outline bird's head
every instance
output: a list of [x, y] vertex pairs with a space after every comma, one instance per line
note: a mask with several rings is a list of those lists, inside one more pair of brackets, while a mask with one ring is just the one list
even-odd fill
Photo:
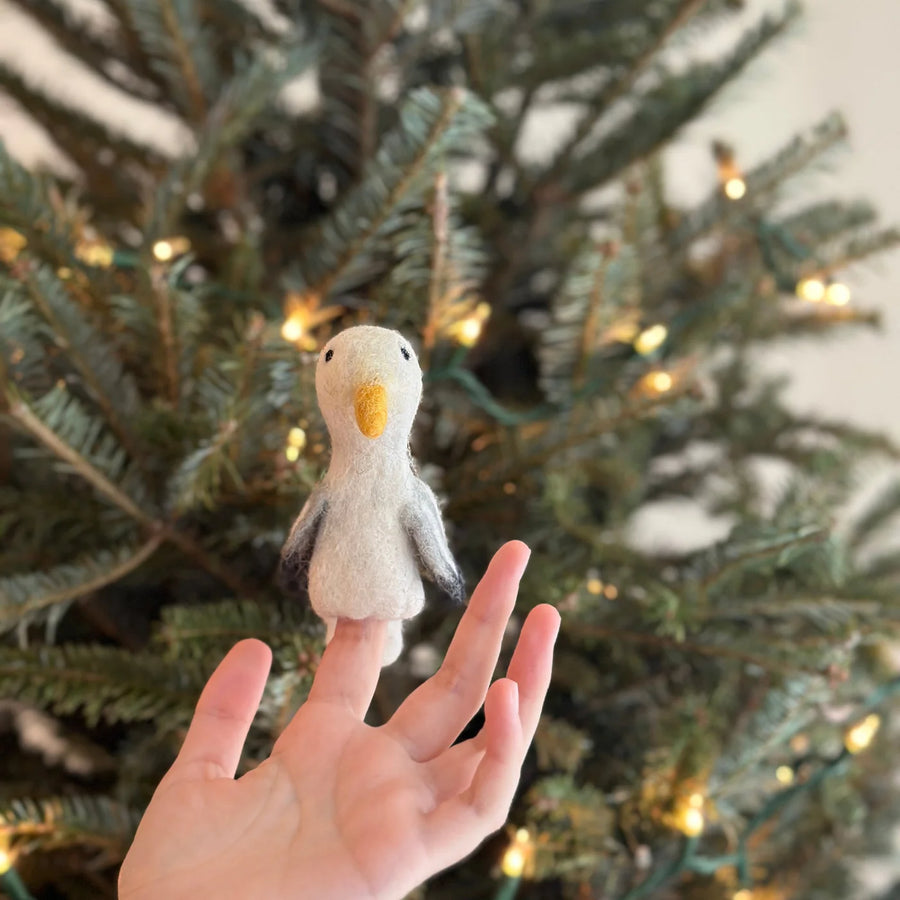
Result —
[[316, 386], [318, 401], [334, 444], [354, 444], [388, 440], [407, 443], [422, 391], [422, 373], [415, 353], [409, 342], [398, 332], [374, 326], [356, 326], [339, 333], [326, 343], [319, 355], [316, 372]]

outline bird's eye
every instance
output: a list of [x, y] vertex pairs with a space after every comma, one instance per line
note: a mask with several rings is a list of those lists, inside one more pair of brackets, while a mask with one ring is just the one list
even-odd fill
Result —
[[404, 346], [401, 346], [401, 354], [403, 355], [404, 359], [408, 360], [411, 358], [409, 350]]
[[334, 349], [328, 349], [325, 354], [324, 358], [326, 363], [330, 361], [333, 357], [334, 353]]

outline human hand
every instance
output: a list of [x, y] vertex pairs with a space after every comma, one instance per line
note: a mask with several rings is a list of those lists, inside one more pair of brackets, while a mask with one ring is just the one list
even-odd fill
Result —
[[[239, 779], [234, 778], [244, 741], [262, 695], [271, 660], [269, 648], [255, 639], [242, 641], [231, 650], [206, 684], [181, 751], [153, 796], [119, 875], [119, 900], [177, 900], [195, 897], [339, 900], [397, 900], [438, 871], [462, 859], [504, 823], [519, 779], [521, 764], [536, 727], [549, 681], [559, 614], [548, 604], [534, 608], [524, 624], [506, 676], [489, 685], [529, 553], [526, 545], [512, 541], [498, 551], [474, 593], [439, 671], [410, 695], [386, 724], [376, 728], [362, 722], [380, 673], [385, 624], [371, 620], [341, 620], [319, 666], [309, 697], [276, 742], [269, 758]], [[485, 725], [476, 737], [454, 746], [453, 741], [484, 703]]]

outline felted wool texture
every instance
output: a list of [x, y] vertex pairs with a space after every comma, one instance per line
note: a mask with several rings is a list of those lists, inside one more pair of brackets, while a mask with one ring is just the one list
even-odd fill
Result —
[[448, 546], [438, 506], [430, 489], [415, 475], [409, 450], [409, 436], [422, 391], [422, 373], [412, 346], [398, 332], [373, 326], [356, 326], [335, 336], [321, 351], [316, 370], [316, 393], [332, 442], [332, 455], [328, 471], [297, 519], [282, 555], [284, 570], [308, 575], [309, 598], [314, 611], [325, 620], [330, 635], [336, 617], [391, 620], [383, 661], [385, 665], [397, 658], [402, 647], [401, 621], [417, 614], [424, 606], [424, 592], [419, 571], [419, 564], [440, 586], [457, 597], [462, 595], [462, 579]]

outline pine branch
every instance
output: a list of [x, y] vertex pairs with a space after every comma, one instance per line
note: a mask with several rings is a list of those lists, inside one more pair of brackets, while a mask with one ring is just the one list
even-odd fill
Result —
[[0, 579], [0, 631], [16, 626], [22, 628], [49, 614], [51, 626], [60, 618], [73, 600], [98, 590], [123, 578], [139, 567], [153, 555], [162, 542], [161, 536], [153, 536], [143, 544], [123, 547], [111, 552], [106, 550], [42, 572], [17, 575]]
[[799, 6], [791, 3], [781, 18], [765, 17], [758, 26], [750, 31], [728, 59], [718, 64], [697, 65], [681, 76], [670, 77], [635, 100], [632, 113], [595, 146], [584, 148], [578, 162], [570, 166], [562, 180], [568, 191], [577, 195], [602, 186], [638, 160], [647, 158], [676, 133], [685, 122], [695, 117], [723, 87], [735, 79], [766, 46], [782, 34], [799, 15]]
[[900, 245], [900, 228], [890, 227], [885, 229], [847, 240], [837, 251], [827, 256], [825, 260], [825, 265], [829, 271], [843, 269], [851, 264], [865, 259], [873, 255], [883, 253]]
[[187, 660], [181, 660], [177, 666], [155, 655], [141, 654], [122, 648], [68, 643], [62, 646], [39, 646], [24, 649], [0, 646], [0, 694], [13, 697], [60, 715], [79, 714], [92, 726], [103, 720], [109, 723], [122, 722], [152, 721], [163, 731], [180, 726], [189, 720], [206, 674], [200, 666]]
[[118, 73], [114, 75], [109, 63], [113, 60], [126, 71], [132, 70], [132, 61], [126, 52], [122, 52], [118, 41], [105, 35], [95, 35], [61, 0], [12, 0], [10, 1], [32, 17], [56, 42], [62, 49], [90, 67], [97, 76], [116, 88], [148, 100], [156, 100], [158, 95], [155, 89], [148, 90], [147, 82], [140, 83], [134, 74], [123, 79]]
[[[188, 256], [184, 263], [176, 264], [164, 272], [160, 269], [152, 269], [149, 277], [140, 279], [138, 290], [132, 295], [120, 294], [110, 299], [110, 308], [115, 321], [121, 329], [118, 342], [125, 357], [131, 361], [135, 371], [143, 372], [146, 388], [167, 398], [172, 409], [179, 409], [189, 399], [183, 395], [185, 388], [193, 383], [199, 357], [212, 327], [210, 295], [205, 290], [181, 286], [184, 265], [191, 261]], [[177, 396], [172, 386], [178, 387]]]
[[137, 458], [140, 454], [137, 440], [126, 423], [133, 418], [140, 404], [137, 388], [131, 375], [123, 370], [116, 352], [88, 319], [86, 314], [71, 301], [65, 286], [50, 268], [43, 264], [27, 263], [17, 269], [21, 282], [34, 305], [51, 327], [56, 341], [61, 344], [119, 441], [132, 457]]
[[806, 246], [817, 246], [833, 240], [842, 235], [873, 224], [877, 219], [877, 213], [868, 202], [860, 201], [847, 203], [839, 201], [827, 201], [814, 204], [779, 220], [775, 227], [784, 232], [789, 234]]
[[618, 77], [612, 77], [597, 96], [591, 99], [588, 110], [581, 118], [573, 133], [556, 154], [551, 164], [540, 176], [538, 187], [555, 181], [563, 176], [570, 167], [573, 159], [582, 143], [588, 138], [608, 109], [631, 91], [641, 75], [647, 70], [673, 35], [702, 10], [708, 0], [681, 0], [678, 6], [671, 11], [669, 21], [655, 34], [647, 47], [633, 60], [629, 63]]
[[[91, 191], [110, 201], [119, 193], [128, 198], [135, 198], [139, 188], [139, 182], [162, 171], [164, 161], [157, 152], [122, 135], [114, 133], [81, 110], [66, 105], [27, 83], [25, 79], [5, 65], [0, 64], [0, 86], [21, 104], [24, 110], [52, 135], [60, 148], [88, 178]], [[14, 202], [11, 195], [2, 197], [4, 203]], [[122, 207], [133, 207], [133, 199]], [[120, 196], [116, 202], [123, 203]]]
[[890, 526], [895, 518], [900, 517], [900, 481], [895, 481], [876, 497], [863, 512], [856, 516], [851, 525], [847, 540], [848, 546], [853, 550], [858, 550], [871, 540], [877, 537]]
[[[832, 113], [806, 132], [796, 136], [769, 159], [744, 175], [749, 198], [764, 202], [789, 178], [806, 170], [814, 162], [847, 138], [847, 128], [843, 117], [836, 113]], [[721, 188], [717, 187], [704, 202], [682, 220], [672, 235], [673, 247], [683, 248], [708, 232], [719, 223], [726, 214], [733, 212], [733, 204], [723, 197]]]
[[366, 251], [410, 196], [428, 179], [437, 160], [456, 145], [472, 139], [490, 119], [487, 109], [473, 95], [454, 89], [439, 92], [423, 88], [412, 92], [399, 113], [400, 126], [384, 139], [362, 183], [348, 194], [328, 218], [310, 237], [308, 245], [316, 248], [315, 254], [304, 252], [299, 263], [311, 294], [322, 299], [349, 284], [372, 260], [366, 258]]
[[57, 388], [34, 404], [29, 403], [10, 387], [6, 387], [7, 415], [25, 431], [57, 457], [69, 465], [98, 492], [140, 524], [149, 528], [153, 523], [152, 516], [140, 508], [132, 497], [116, 483], [124, 475], [129, 480], [125, 465], [125, 453], [102, 429], [63, 388]]
[[577, 254], [559, 290], [551, 301], [551, 324], [540, 332], [539, 358], [541, 369], [541, 387], [554, 402], [571, 401], [574, 392], [584, 386], [590, 359], [594, 355], [601, 340], [603, 327], [611, 324], [613, 316], [622, 314], [621, 303], [629, 294], [628, 286], [622, 282], [630, 279], [634, 269], [627, 264], [629, 254], [614, 256], [598, 245], [590, 245]]
[[306, 610], [299, 604], [294, 603], [277, 606], [250, 601], [230, 602], [192, 606], [172, 605], [163, 610], [161, 624], [154, 638], [170, 657], [204, 660], [227, 651], [235, 643], [246, 638], [255, 638], [265, 641], [277, 652], [289, 649], [294, 657], [299, 644], [305, 645], [308, 650], [319, 649], [321, 639]]
[[107, 796], [76, 795], [40, 799], [22, 798], [0, 800], [0, 829], [14, 840], [18, 839], [29, 845], [49, 849], [62, 847], [76, 843], [103, 847], [114, 851], [117, 858], [123, 856], [131, 842], [141, 816], [141, 811], [127, 806]]
[[759, 570], [762, 563], [785, 565], [795, 553], [802, 552], [808, 545], [815, 545], [825, 541], [830, 537], [829, 529], [823, 525], [813, 524], [796, 527], [787, 533], [776, 530], [771, 534], [751, 535], [742, 539], [740, 535], [734, 533], [726, 540], [703, 552], [698, 564], [706, 571], [699, 575], [695, 587], [702, 608], [706, 607], [712, 592], [717, 589], [729, 589], [721, 583], [749, 569]]
[[174, 109], [166, 80], [159, 75], [145, 49], [141, 23], [135, 12], [134, 0], [101, 0], [119, 25], [119, 38], [124, 44], [123, 51], [131, 66], [140, 76], [156, 86], [158, 94], [158, 102], [170, 109]]
[[54, 265], [71, 267], [74, 263], [72, 251], [75, 241], [71, 224], [60, 215], [52, 198], [56, 188], [48, 178], [30, 173], [9, 154], [4, 144], [0, 141], [0, 215], [5, 225], [13, 227], [26, 238], [28, 247], [37, 255]]
[[185, 119], [195, 125], [203, 121], [209, 101], [217, 84], [221, 83], [223, 76], [215, 65], [210, 48], [209, 34], [201, 27], [196, 0], [162, 0], [149, 4], [139, 0], [107, 0], [110, 6], [115, 7], [121, 21], [127, 21], [142, 50], [140, 57], [148, 61], [148, 67], [154, 72], [166, 95]]
[[[247, 41], [249, 37], [254, 43], [258, 41], [283, 42], [290, 29], [285, 22], [283, 28], [276, 27], [264, 15], [264, 9], [256, 5], [245, 4], [242, 0], [200, 0], [201, 8], [201, 18], [221, 41], [224, 53], [229, 59], [233, 59], [232, 50], [235, 43]], [[296, 27], [301, 23], [294, 22]]]
[[180, 0], [177, 4], [171, 0], [158, 0], [160, 17], [169, 38], [169, 46], [182, 79], [186, 87], [190, 106], [191, 118], [198, 122], [202, 120], [206, 110], [207, 103], [203, 84], [194, 55], [204, 51], [204, 57], [209, 56], [207, 63], [211, 62], [208, 45], [201, 35], [198, 16], [193, 0]]
[[176, 234], [178, 221], [188, 197], [201, 189], [217, 164], [251, 132], [265, 113], [272, 110], [279, 93], [285, 85], [315, 62], [319, 49], [313, 45], [290, 46], [273, 55], [260, 53], [239, 67], [233, 78], [224, 86], [205, 119], [197, 137], [197, 149], [171, 167], [157, 190], [155, 204], [146, 237], [149, 242]]
[[177, 547], [200, 566], [225, 583], [238, 595], [253, 596], [254, 589], [207, 551], [192, 537], [143, 510], [118, 481], [140, 496], [133, 474], [125, 469], [125, 455], [102, 430], [63, 389], [58, 388], [34, 404], [30, 404], [9, 386], [6, 392], [9, 418], [60, 459], [67, 463], [100, 494], [126, 513], [151, 534], [160, 536]]
[[897, 586], [900, 582], [900, 551], [896, 549], [877, 554], [861, 567], [861, 573], [867, 582], [880, 581], [888, 582], [892, 598], [896, 596]]
[[725, 644], [706, 643], [647, 632], [633, 632], [616, 627], [578, 621], [577, 634], [583, 638], [596, 638], [615, 642], [622, 641], [668, 649], [691, 655], [707, 656], [740, 662], [758, 667], [763, 670], [791, 674], [803, 671], [804, 667], [796, 661], [787, 662], [756, 652], [749, 651]]
[[723, 753], [718, 761], [710, 782], [710, 788], [717, 798], [724, 798], [740, 786], [741, 779], [771, 753], [785, 746], [793, 735], [801, 731], [817, 718], [816, 704], [829, 700], [830, 690], [826, 679], [819, 675], [805, 675], [786, 679], [783, 685], [773, 688], [766, 697], [763, 706], [741, 730], [741, 741], [729, 752]]
[[4, 291], [4, 285], [0, 279], [0, 382], [11, 379], [27, 390], [49, 390], [51, 382], [44, 355], [44, 348], [47, 337], [46, 326], [37, 315], [32, 305], [16, 290]]
[[152, 291], [157, 324], [162, 347], [163, 370], [168, 400], [174, 408], [178, 406], [181, 394], [179, 379], [178, 351], [173, 323], [173, 308], [172, 297], [173, 293], [164, 273], [160, 271], [150, 275], [153, 282]]

